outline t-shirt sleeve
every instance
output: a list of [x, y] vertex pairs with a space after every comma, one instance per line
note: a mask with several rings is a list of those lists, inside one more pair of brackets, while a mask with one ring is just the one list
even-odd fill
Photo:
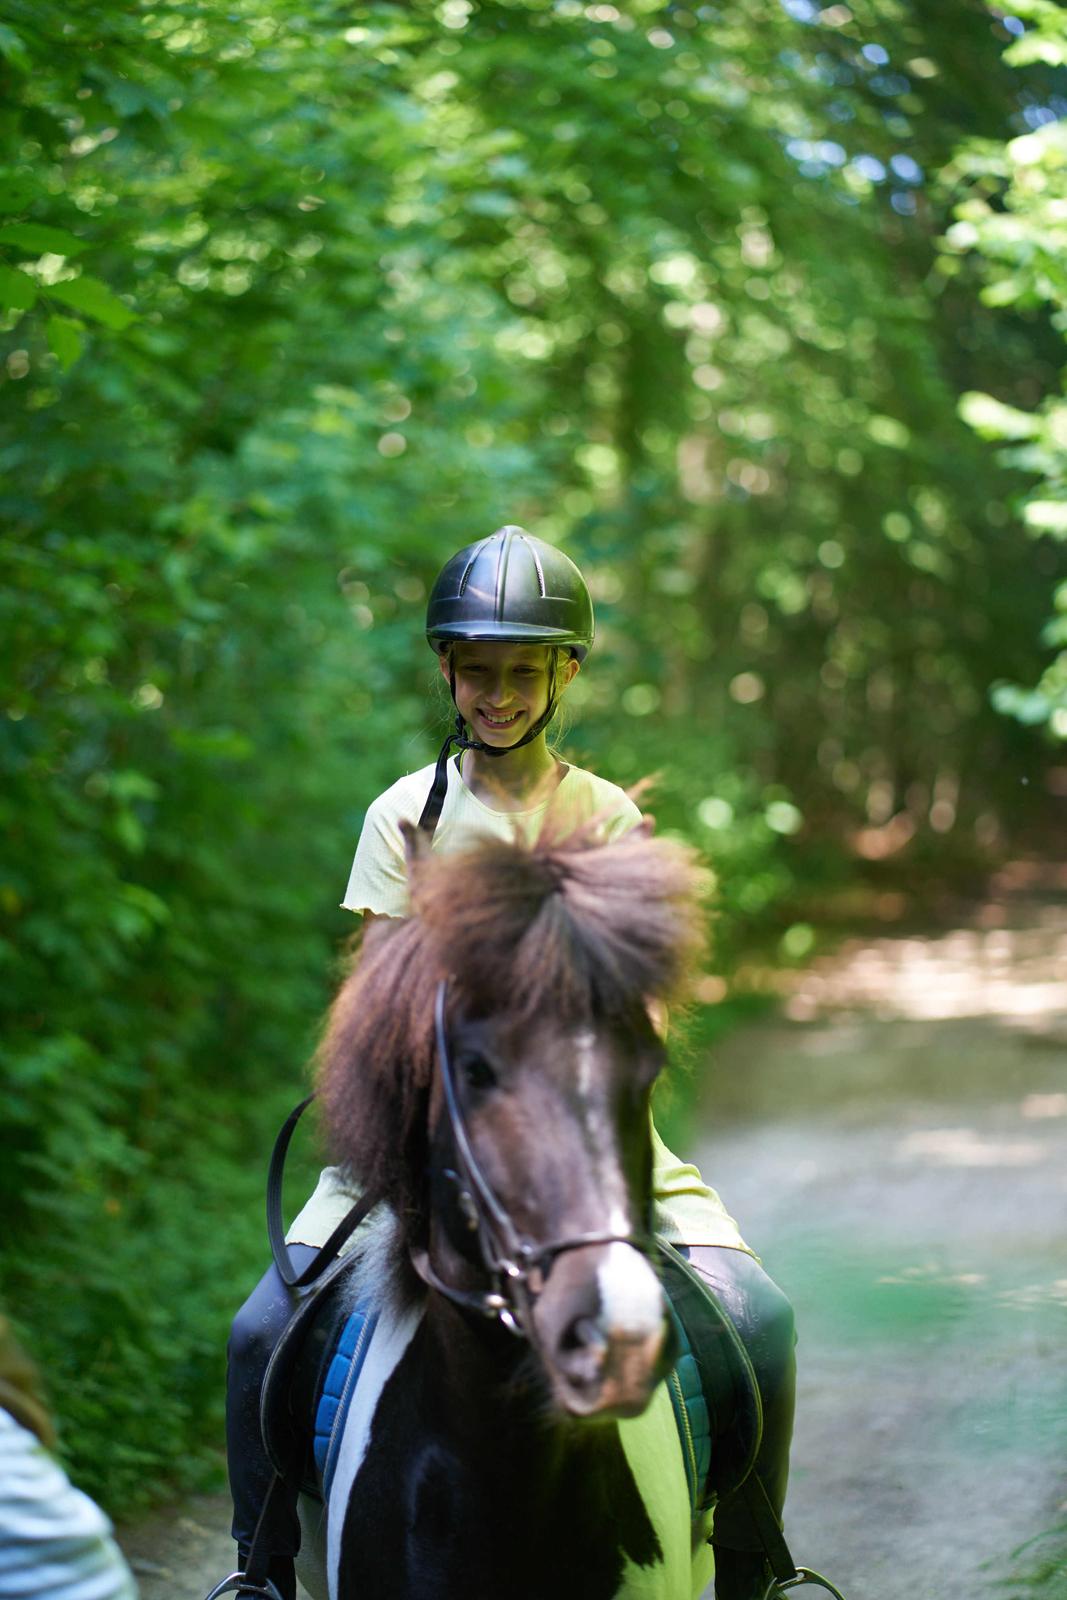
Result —
[[672, 1240], [692, 1245], [734, 1248], [752, 1254], [742, 1238], [736, 1223], [726, 1210], [718, 1194], [705, 1183], [697, 1167], [681, 1160], [665, 1145], [653, 1121], [651, 1128], [653, 1159], [653, 1187], [656, 1206], [656, 1230]]
[[384, 803], [386, 796], [380, 796], [368, 809], [356, 850], [342, 906], [353, 912], [364, 912], [402, 918], [408, 914], [409, 903], [405, 856], [397, 819]]
[[643, 816], [635, 802], [624, 791], [618, 790], [619, 801], [617, 808], [611, 816], [605, 821], [604, 836], [609, 841], [620, 838], [642, 822]]

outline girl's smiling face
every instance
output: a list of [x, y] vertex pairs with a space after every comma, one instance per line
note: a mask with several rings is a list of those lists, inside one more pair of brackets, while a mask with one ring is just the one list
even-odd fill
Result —
[[[454, 645], [450, 657], [440, 657], [441, 671], [447, 679], [454, 672], [456, 706], [482, 743], [501, 748], [510, 747], [536, 724], [547, 708], [550, 690], [552, 651], [548, 646], [493, 642], [465, 642]], [[578, 663], [570, 658], [556, 665], [556, 692], [562, 691], [578, 670]]]

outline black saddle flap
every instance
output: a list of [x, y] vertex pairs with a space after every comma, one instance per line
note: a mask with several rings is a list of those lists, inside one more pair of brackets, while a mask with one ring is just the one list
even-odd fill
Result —
[[664, 1286], [697, 1364], [711, 1428], [710, 1470], [701, 1503], [721, 1500], [741, 1485], [751, 1472], [762, 1440], [763, 1414], [758, 1381], [743, 1338], [744, 1325], [739, 1326], [730, 1313], [728, 1300], [719, 1297], [708, 1283], [670, 1243], [659, 1238], [659, 1263]]
[[312, 1418], [323, 1365], [350, 1308], [345, 1284], [355, 1262], [350, 1256], [340, 1257], [309, 1289], [292, 1291], [293, 1312], [267, 1366], [260, 1395], [260, 1425], [265, 1448], [274, 1470], [288, 1482], [300, 1488], [310, 1481], [309, 1468]]

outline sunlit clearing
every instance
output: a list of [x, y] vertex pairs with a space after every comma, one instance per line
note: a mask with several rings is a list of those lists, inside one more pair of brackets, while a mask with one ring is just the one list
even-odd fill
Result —
[[1031, 1140], [1003, 1140], [981, 1135], [974, 1130], [963, 1128], [915, 1130], [900, 1141], [896, 1148], [897, 1158], [903, 1160], [925, 1161], [935, 1165], [962, 1168], [1022, 1167], [1035, 1165], [1048, 1159], [1052, 1152]]

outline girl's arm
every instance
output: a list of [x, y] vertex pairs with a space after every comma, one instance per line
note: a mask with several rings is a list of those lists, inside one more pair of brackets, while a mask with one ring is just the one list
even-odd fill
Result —
[[683, 1161], [665, 1145], [653, 1122], [651, 1128], [653, 1159], [653, 1190], [658, 1214], [657, 1229], [673, 1241], [693, 1245], [714, 1245], [748, 1251], [734, 1220], [727, 1212], [716, 1191], [706, 1184], [696, 1166]]

